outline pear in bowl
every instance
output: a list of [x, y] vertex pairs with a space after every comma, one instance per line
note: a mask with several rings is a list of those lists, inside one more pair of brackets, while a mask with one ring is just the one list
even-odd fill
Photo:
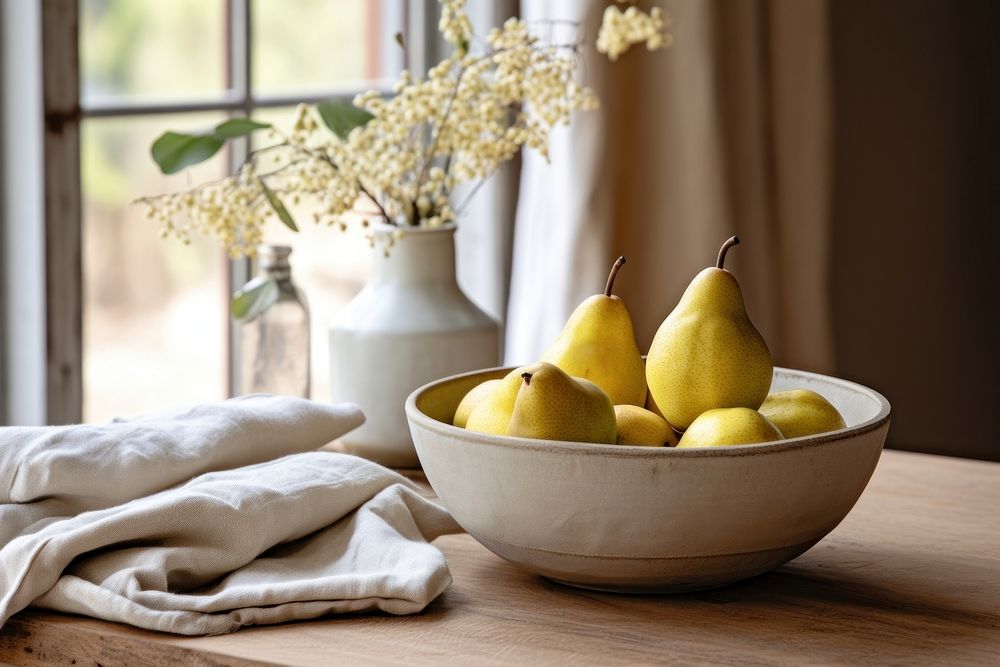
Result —
[[614, 405], [628, 404], [642, 406], [646, 399], [647, 391], [644, 362], [636, 340], [632, 318], [624, 301], [613, 292], [616, 276], [627, 260], [621, 255], [613, 264], [603, 293], [594, 295], [586, 299], [574, 310], [557, 339], [543, 355], [541, 360], [556, 365], [571, 376], [589, 380], [604, 390]]
[[728, 446], [772, 442], [780, 440], [784, 437], [781, 431], [770, 421], [758, 411], [742, 407], [720, 408], [708, 410], [697, 417], [683, 434], [677, 446], [681, 448]]
[[705, 269], [695, 276], [676, 305], [659, 327], [649, 348], [645, 369], [650, 397], [664, 418], [678, 430], [686, 431], [698, 416], [711, 409], [740, 407], [757, 410], [765, 399], [771, 384], [773, 366], [768, 346], [749, 318], [738, 281], [724, 266], [728, 252], [741, 242], [734, 236], [722, 243], [715, 266]]
[[616, 443], [620, 445], [647, 446], [676, 446], [678, 442], [677, 436], [670, 425], [659, 415], [649, 410], [633, 405], [616, 405], [614, 409], [617, 423], [617, 434]]
[[834, 406], [819, 393], [806, 389], [794, 389], [785, 391], [770, 393], [760, 408], [760, 413], [778, 428], [786, 438], [807, 436], [839, 430], [846, 426], [844, 419]]

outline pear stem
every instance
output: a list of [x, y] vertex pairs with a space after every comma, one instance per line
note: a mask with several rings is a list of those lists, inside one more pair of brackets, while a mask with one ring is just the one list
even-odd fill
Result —
[[721, 247], [718, 256], [716, 264], [716, 268], [723, 269], [726, 256], [730, 248], [741, 243], [738, 237], [734, 235], [725, 241]]
[[613, 285], [618, 272], [623, 264], [626, 262], [626, 258], [620, 255], [613, 265], [611, 269], [604, 293], [604, 295], [608, 297], [612, 296]]
[[526, 372], [521, 375], [522, 379], [523, 378], [526, 385], [530, 385], [530, 382], [532, 375], [530, 372]]

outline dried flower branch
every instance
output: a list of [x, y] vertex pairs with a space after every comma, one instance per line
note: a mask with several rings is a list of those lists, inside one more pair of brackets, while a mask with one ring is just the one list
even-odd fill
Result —
[[[599, 102], [591, 89], [577, 80], [580, 43], [546, 44], [539, 40], [524, 21], [512, 18], [490, 32], [480, 52], [471, 52], [472, 29], [462, 0], [443, 0], [439, 31], [454, 48], [450, 56], [417, 79], [404, 70], [389, 97], [373, 91], [356, 96], [352, 106], [298, 106], [292, 131], [286, 135], [272, 128], [266, 130], [273, 144], [253, 152], [233, 176], [200, 185], [188, 191], [143, 198], [149, 216], [161, 223], [161, 234], [187, 241], [193, 232], [215, 237], [235, 257], [250, 254], [261, 240], [263, 225], [275, 216], [291, 228], [296, 227], [283, 201], [296, 205], [307, 197], [316, 207], [315, 221], [343, 227], [349, 214], [357, 211], [358, 200], [369, 200], [384, 221], [404, 228], [411, 225], [435, 227], [456, 219], [450, 196], [460, 183], [485, 180], [526, 145], [547, 157], [549, 134], [553, 126], [568, 125], [574, 111], [595, 109]], [[650, 50], [665, 45], [663, 15], [656, 8], [648, 16], [630, 7], [623, 13], [609, 6], [597, 45], [613, 59], [634, 43], [645, 41]], [[224, 139], [265, 128], [266, 124], [245, 122], [236, 127], [218, 127], [214, 134], [197, 137], [173, 134], [171, 148], [184, 150], [183, 139], [221, 146]], [[178, 169], [194, 162], [177, 159], [176, 152], [171, 155]]]

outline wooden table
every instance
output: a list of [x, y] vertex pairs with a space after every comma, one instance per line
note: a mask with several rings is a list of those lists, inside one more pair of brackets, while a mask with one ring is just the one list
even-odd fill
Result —
[[142, 631], [113, 623], [32, 610], [16, 615], [0, 633], [0, 660], [12, 663], [241, 665], [248, 664], [430, 663], [501, 664], [547, 663], [884, 664], [1000, 665], [1000, 464], [887, 451], [862, 499], [841, 526], [808, 553], [772, 573], [717, 591], [679, 596], [630, 596], [578, 591], [527, 574], [493, 555], [464, 534], [439, 539], [453, 571], [455, 584], [420, 616], [360, 615], [267, 627], [247, 628], [231, 635], [191, 638]]

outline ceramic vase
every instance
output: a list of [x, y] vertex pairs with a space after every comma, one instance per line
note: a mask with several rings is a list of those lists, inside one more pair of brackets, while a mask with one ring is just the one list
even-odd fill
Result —
[[367, 417], [364, 425], [340, 439], [344, 450], [391, 467], [419, 467], [404, 410], [405, 399], [413, 390], [433, 380], [469, 370], [494, 367], [499, 361], [499, 325], [472, 303], [460, 289], [456, 278], [454, 224], [431, 229], [413, 228], [396, 235], [397, 227], [385, 225], [375, 228], [373, 270], [369, 282], [348, 305], [329, 329], [332, 401], [350, 401], [359, 404]]

